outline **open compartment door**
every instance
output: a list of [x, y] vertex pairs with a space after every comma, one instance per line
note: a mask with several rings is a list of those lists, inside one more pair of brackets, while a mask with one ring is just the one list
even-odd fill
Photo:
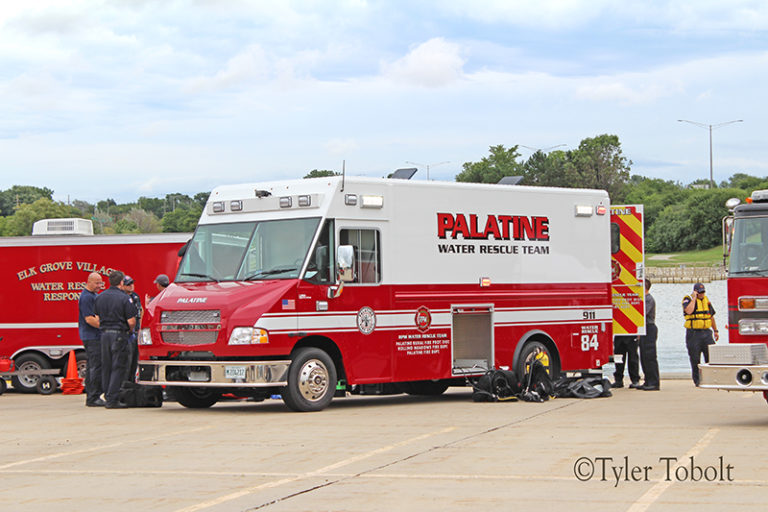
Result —
[[452, 375], [481, 374], [492, 368], [494, 360], [493, 305], [463, 305], [461, 306], [452, 306]]

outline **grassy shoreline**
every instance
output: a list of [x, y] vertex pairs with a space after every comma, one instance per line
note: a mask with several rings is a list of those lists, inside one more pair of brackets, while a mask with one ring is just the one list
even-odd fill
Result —
[[664, 254], [646, 253], [645, 258], [645, 263], [647, 267], [676, 267], [683, 265], [691, 267], [698, 266], [704, 266], [709, 267], [723, 264], [723, 250], [721, 246], [717, 246], [711, 249], [696, 251], [690, 251], [675, 253]]

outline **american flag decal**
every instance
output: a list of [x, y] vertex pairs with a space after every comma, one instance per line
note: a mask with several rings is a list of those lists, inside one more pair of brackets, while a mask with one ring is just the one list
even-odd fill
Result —
[[282, 302], [282, 309], [285, 310], [295, 310], [295, 300], [291, 299], [283, 299]]

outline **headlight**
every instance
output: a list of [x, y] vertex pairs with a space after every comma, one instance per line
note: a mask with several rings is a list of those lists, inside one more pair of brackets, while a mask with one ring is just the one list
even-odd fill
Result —
[[763, 335], [768, 334], [768, 320], [756, 319], [743, 319], [739, 321], [739, 333], [747, 335], [749, 334], [754, 335]]
[[268, 344], [268, 334], [266, 330], [252, 327], [238, 327], [233, 330], [228, 343], [230, 345]]
[[149, 328], [144, 328], [139, 331], [141, 332], [140, 333], [138, 339], [138, 344], [141, 345], [151, 345], [152, 341], [151, 337], [150, 330]]

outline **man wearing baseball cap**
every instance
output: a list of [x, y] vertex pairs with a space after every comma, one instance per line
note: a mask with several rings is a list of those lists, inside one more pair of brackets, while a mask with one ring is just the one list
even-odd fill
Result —
[[[170, 281], [167, 275], [163, 274], [158, 274], [154, 281], [156, 285], [158, 293], [166, 289], [170, 285]], [[150, 297], [149, 294], [145, 294], [145, 304], [149, 304], [150, 301], [154, 299], [154, 296]]]
[[698, 365], [701, 361], [701, 357], [703, 354], [705, 362], [709, 362], [708, 346], [714, 344], [719, 338], [718, 332], [714, 316], [716, 311], [706, 296], [705, 288], [702, 283], [695, 283], [692, 295], [684, 297], [682, 302], [685, 319], [686, 337], [686, 344], [692, 371], [692, 378], [695, 385], [699, 386], [699, 374]]

